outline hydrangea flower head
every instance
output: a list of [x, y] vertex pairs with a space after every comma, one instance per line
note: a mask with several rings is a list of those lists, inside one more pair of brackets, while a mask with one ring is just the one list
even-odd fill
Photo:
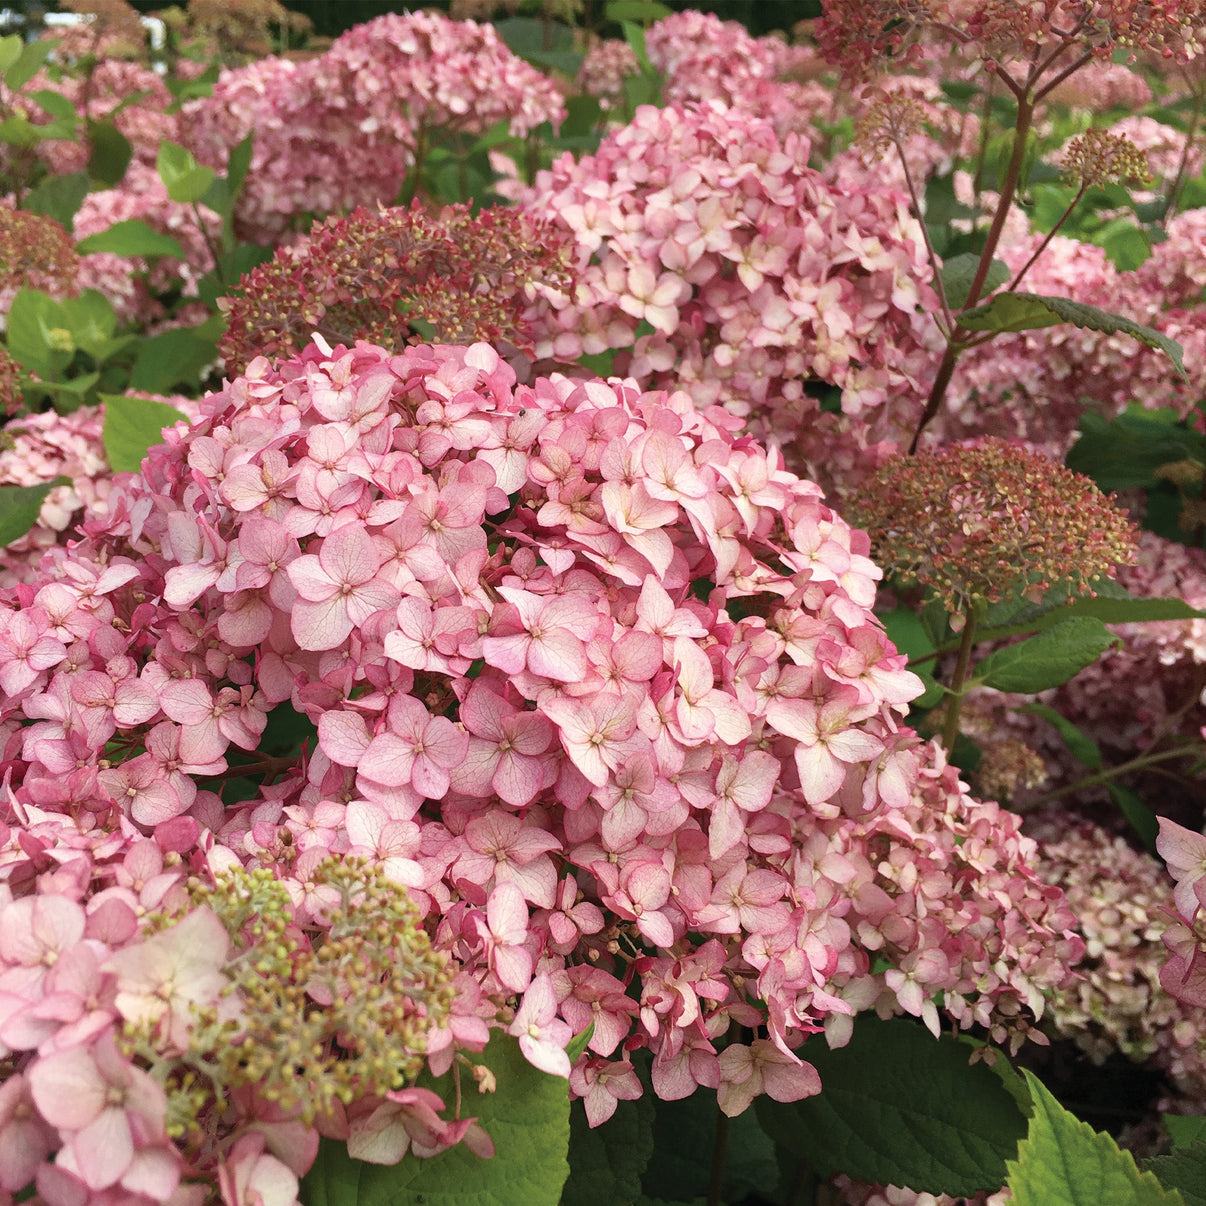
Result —
[[1116, 564], [1132, 560], [1136, 537], [1134, 525], [1090, 480], [1018, 445], [997, 438], [894, 458], [872, 475], [850, 499], [847, 513], [870, 533], [874, 554], [887, 571], [932, 589], [954, 616], [981, 602], [996, 602], [1017, 589], [1036, 602], [1057, 582], [1068, 582], [1074, 592], [1092, 595], [1094, 583], [1114, 576]]

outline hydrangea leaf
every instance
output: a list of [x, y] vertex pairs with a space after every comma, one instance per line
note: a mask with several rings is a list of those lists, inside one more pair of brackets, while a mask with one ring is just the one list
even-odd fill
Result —
[[1024, 1071], [1034, 1105], [1027, 1136], [1018, 1147], [1017, 1158], [1008, 1163], [1008, 1183], [1016, 1206], [1148, 1206], [1184, 1206], [1185, 1199], [1175, 1189], [1165, 1190], [1152, 1172], [1140, 1173], [1131, 1153], [1122, 1151], [1108, 1134], [1099, 1133], [1063, 1108], [1032, 1073]]
[[14, 296], [7, 317], [6, 339], [9, 353], [25, 368], [48, 380], [57, 377], [70, 362], [74, 351], [63, 306], [41, 291], [22, 287]]
[[185, 417], [180, 411], [166, 403], [149, 399], [110, 395], [105, 397], [105, 416], [102, 439], [110, 465], [115, 472], [138, 471], [149, 448], [162, 442], [162, 431]]
[[672, 10], [655, 0], [610, 0], [605, 9], [605, 19], [611, 22], [622, 23], [628, 21], [650, 24], [671, 15]]
[[0, 37], [0, 74], [6, 72], [19, 58], [24, 43], [20, 35], [13, 34]]
[[[395, 1166], [372, 1165], [350, 1158], [343, 1144], [324, 1140], [316, 1162], [304, 1181], [302, 1199], [310, 1206], [524, 1206], [558, 1206], [569, 1169], [570, 1110], [567, 1081], [539, 1071], [527, 1062], [514, 1039], [496, 1031], [481, 1059], [497, 1078], [497, 1092], [463, 1097], [464, 1113], [475, 1116], [494, 1142], [495, 1156], [482, 1160], [461, 1145], [427, 1160], [408, 1156]], [[431, 1084], [450, 1102], [454, 1093], [450, 1079]]]
[[165, 139], [161, 144], [157, 160], [157, 170], [171, 200], [179, 203], [188, 204], [199, 202], [205, 195], [217, 175], [213, 168], [199, 165], [191, 153], [186, 148]]
[[[941, 279], [948, 306], [955, 310], [960, 309], [967, 300], [972, 282], [979, 267], [981, 256], [970, 251], [951, 257], [942, 264]], [[1008, 281], [1011, 275], [1009, 268], [1001, 260], [993, 259], [981, 293], [989, 293]]]
[[[1154, 1175], [1165, 1188], [1179, 1193], [1186, 1206], [1206, 1206], [1206, 1142], [1199, 1141], [1189, 1146], [1179, 1146], [1171, 1153], [1144, 1161], [1144, 1170]], [[1202, 1123], [1202, 1119], [1185, 1118], [1180, 1120], [1185, 1123]]]
[[[898, 608], [880, 617], [890, 639], [897, 650], [910, 658], [909, 669], [921, 679], [925, 686], [925, 692], [911, 703], [911, 707], [926, 708], [936, 706], [943, 698], [944, 690], [932, 675], [934, 646], [919, 615], [912, 608]], [[928, 659], [913, 665], [912, 659]]]
[[562, 1193], [562, 1206], [613, 1206], [634, 1201], [641, 1195], [641, 1180], [654, 1150], [653, 1131], [654, 1105], [648, 1094], [635, 1101], [620, 1101], [612, 1118], [597, 1128], [589, 1127], [584, 1109], [579, 1101], [572, 1105], [569, 1156], [570, 1174]]
[[129, 219], [117, 223], [105, 230], [82, 240], [77, 244], [77, 249], [82, 255], [97, 252], [108, 252], [124, 256], [141, 256], [148, 257], [169, 256], [183, 260], [185, 256], [179, 241], [155, 230], [142, 220]]
[[23, 208], [58, 221], [68, 231], [72, 230], [74, 217], [89, 192], [90, 184], [87, 172], [81, 171], [68, 174], [49, 176], [25, 196]]
[[848, 1046], [830, 1051], [823, 1041], [811, 1040], [801, 1052], [821, 1074], [821, 1094], [789, 1105], [759, 1098], [755, 1107], [766, 1131], [784, 1148], [812, 1164], [823, 1177], [842, 1172], [857, 1180], [910, 1187], [920, 1192], [966, 1195], [999, 1188], [1005, 1179], [1006, 1163], [1026, 1131], [1025, 1117], [999, 1077], [983, 1063], [969, 1064], [969, 1045], [947, 1035], [937, 1040], [912, 1020], [859, 1016]]
[[53, 487], [71, 484], [71, 478], [60, 476], [49, 482], [34, 486], [0, 486], [0, 545], [7, 546], [27, 533], [36, 521], [46, 497]]
[[26, 44], [16, 59], [4, 72], [4, 83], [13, 92], [18, 92], [29, 82], [46, 61], [58, 44], [55, 39], [42, 39]]
[[1081, 729], [1052, 708], [1046, 705], [1035, 703], [1024, 706], [1021, 710], [1030, 712], [1043, 718], [1056, 729], [1069, 751], [1077, 761], [1091, 769], [1100, 769], [1103, 764], [1103, 756], [1097, 743]]
[[154, 393], [166, 393], [179, 386], [190, 387], [195, 390], [203, 370], [217, 359], [218, 330], [208, 322], [196, 328], [168, 330], [143, 342], [129, 380], [129, 388]]
[[1155, 856], [1159, 825], [1158, 819], [1152, 809], [1145, 804], [1136, 793], [1122, 784], [1111, 782], [1106, 785], [1111, 798], [1134, 829], [1148, 851]]
[[133, 146], [111, 120], [101, 121], [89, 120], [88, 125], [88, 135], [91, 152], [87, 166], [88, 175], [97, 185], [107, 188], [114, 187], [124, 178], [133, 154]]
[[1090, 411], [1082, 416], [1076, 441], [1066, 458], [1067, 467], [1090, 477], [1104, 490], [1119, 490], [1139, 487], [1150, 488], [1160, 484], [1158, 472], [1163, 466], [1187, 460], [1201, 461], [1206, 454], [1206, 442], [1200, 434], [1182, 425], [1177, 414], [1173, 410], [1143, 411], [1132, 409], [1109, 420]]
[[999, 294], [986, 303], [959, 316], [960, 326], [973, 331], [1014, 332], [1035, 329], [1066, 322], [1084, 328], [1109, 334], [1122, 333], [1134, 337], [1153, 349], [1163, 351], [1170, 359], [1181, 376], [1187, 380], [1182, 361], [1182, 347], [1178, 342], [1149, 327], [1129, 319], [1071, 299], [1016, 292]]
[[1103, 652], [1119, 640], [1095, 617], [1076, 616], [1064, 620], [1033, 637], [997, 650], [981, 661], [973, 673], [978, 683], [1003, 691], [1032, 694], [1062, 685], [1097, 660]]
[[[1163, 1114], [1161, 1118], [1170, 1136], [1174, 1150], [1190, 1147], [1206, 1140], [1206, 1117]], [[1206, 1155], [1206, 1147], [1202, 1150]]]

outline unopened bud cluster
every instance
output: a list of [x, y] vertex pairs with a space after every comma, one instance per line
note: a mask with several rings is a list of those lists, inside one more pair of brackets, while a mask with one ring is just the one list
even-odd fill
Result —
[[1143, 185], [1151, 182], [1152, 176], [1146, 155], [1126, 136], [1113, 134], [1099, 129], [1090, 129], [1070, 140], [1062, 155], [1062, 175], [1071, 183], [1084, 187], [1100, 186], [1110, 183], [1129, 181]]

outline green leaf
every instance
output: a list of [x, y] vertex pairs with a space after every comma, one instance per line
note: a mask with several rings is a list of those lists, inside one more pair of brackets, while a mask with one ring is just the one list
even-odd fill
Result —
[[1131, 790], [1118, 782], [1111, 782], [1106, 785], [1111, 798], [1135, 830], [1149, 853], [1156, 855], [1156, 841], [1159, 829], [1158, 819], [1153, 811]]
[[[700, 1154], [712, 1152], [719, 1110], [714, 1092], [700, 1091], [685, 1099], [668, 1102], [655, 1099], [654, 1152], [642, 1177], [643, 1193], [670, 1201], [689, 1200], [707, 1194], [709, 1185], [709, 1161]], [[776, 1191], [780, 1175], [774, 1144], [751, 1109], [730, 1120], [722, 1200], [733, 1204], [750, 1197], [765, 1199]]]
[[1082, 415], [1076, 442], [1064, 460], [1067, 467], [1092, 478], [1102, 490], [1111, 491], [1137, 487], [1150, 488], [1161, 482], [1155, 473], [1161, 466], [1187, 459], [1202, 461], [1206, 458], [1206, 442], [1201, 435], [1180, 423], [1178, 415], [1172, 411], [1146, 411], [1134, 406], [1110, 421], [1090, 411]]
[[166, 403], [154, 400], [116, 395], [105, 395], [105, 414], [102, 438], [108, 460], [114, 472], [138, 472], [149, 448], [162, 443], [162, 430], [186, 418], [180, 411]]
[[[644, 28], [639, 24], [629, 21], [621, 22], [621, 26], [625, 39], [634, 53], [643, 74], [647, 76], [651, 75], [655, 70], [648, 56]], [[633, 77], [627, 77], [625, 81], [625, 86]]]
[[67, 331], [67, 320], [61, 305], [41, 291], [23, 288], [19, 290], [13, 300], [7, 318], [6, 338], [8, 351], [23, 367], [48, 380], [57, 377], [70, 363], [74, 351], [62, 348], [62, 338], [56, 333]]
[[23, 116], [13, 116], [0, 122], [0, 143], [23, 148], [33, 147], [43, 140], [49, 127], [36, 125]]
[[198, 295], [203, 302], [212, 309], [217, 299], [237, 292], [240, 279], [257, 266], [273, 257], [273, 248], [239, 243], [232, 251], [220, 258], [220, 272], [211, 270], [198, 283]]
[[[1165, 1189], [1178, 1191], [1186, 1206], [1206, 1206], [1206, 1142], [1199, 1141], [1188, 1147], [1179, 1147], [1170, 1154], [1156, 1157], [1143, 1161], [1144, 1170], [1154, 1175]], [[1186, 1118], [1185, 1122], [1200, 1121]], [[1165, 1115], [1166, 1122], [1169, 1116]]]
[[605, 9], [605, 20], [616, 23], [637, 22], [647, 25], [671, 15], [672, 10], [656, 0], [610, 0]]
[[4, 72], [4, 81], [7, 87], [14, 92], [19, 91], [29, 82], [46, 61], [58, 44], [56, 40], [39, 40], [25, 44], [14, 64]]
[[[954, 256], [943, 263], [940, 274], [948, 306], [953, 310], [960, 310], [966, 302], [972, 282], [979, 267], [981, 256], [968, 252]], [[981, 290], [981, 295], [989, 293], [1008, 281], [1012, 275], [1008, 267], [1001, 260], [993, 259], [985, 282]]]
[[1056, 729], [1070, 752], [1077, 761], [1091, 769], [1100, 769], [1103, 764], [1103, 757], [1100, 749], [1095, 741], [1054, 709], [1042, 704], [1033, 703], [1024, 706], [1020, 710], [1038, 715], [1045, 719]]
[[589, 1127], [581, 1100], [571, 1105], [569, 1155], [570, 1174], [563, 1189], [561, 1199], [562, 1206], [617, 1206], [632, 1202], [641, 1195], [641, 1180], [654, 1150], [653, 1128], [655, 1109], [653, 1099], [647, 1094], [635, 1101], [621, 1101], [611, 1119], [599, 1127]]
[[1142, 265], [1152, 255], [1152, 241], [1145, 232], [1129, 223], [1109, 231], [1101, 239], [1100, 244], [1120, 271], [1133, 271]]
[[1078, 616], [1062, 620], [1038, 635], [997, 650], [981, 661], [972, 674], [979, 683], [1003, 691], [1031, 694], [1062, 685], [1095, 661], [1105, 650], [1119, 641], [1100, 620], [1092, 617]]
[[822, 1176], [844, 1173], [857, 1180], [905, 1186], [934, 1194], [967, 1195], [1000, 1188], [1005, 1178], [1005, 1163], [1026, 1131], [1025, 1117], [997, 1074], [983, 1063], [969, 1064], [970, 1046], [948, 1035], [936, 1040], [920, 1025], [902, 1017], [885, 1021], [864, 1013], [857, 1018], [849, 1046], [830, 1051], [822, 1040], [809, 1040], [799, 1054], [818, 1069], [823, 1083], [820, 1095], [785, 1105], [760, 1097], [755, 1106], [765, 1129], [777, 1143], [813, 1165]]
[[1170, 1114], [1162, 1114], [1161, 1119], [1172, 1141], [1174, 1150], [1187, 1148], [1206, 1140], [1206, 1116], [1190, 1116]]
[[138, 353], [130, 379], [129, 389], [154, 393], [167, 393], [178, 387], [196, 390], [203, 370], [217, 359], [217, 341], [221, 323], [208, 322], [196, 328], [170, 330], [144, 341]]
[[36, 521], [46, 496], [56, 486], [71, 485], [71, 478], [60, 476], [50, 482], [35, 486], [0, 486], [0, 546], [7, 546], [27, 533]]
[[23, 208], [54, 219], [70, 232], [73, 226], [73, 220], [89, 190], [90, 184], [87, 172], [82, 171], [59, 176], [49, 176], [27, 194], [23, 202]]
[[965, 329], [976, 331], [1012, 332], [1040, 328], [1065, 322], [1084, 328], [1109, 334], [1118, 333], [1128, 334], [1152, 348], [1163, 351], [1170, 359], [1183, 379], [1187, 379], [1183, 366], [1181, 345], [1158, 331], [1129, 319], [1070, 299], [1015, 292], [999, 294], [986, 303], [962, 314], [958, 320]]
[[101, 359], [100, 350], [107, 348], [117, 329], [117, 317], [112, 305], [104, 295], [95, 289], [84, 290], [78, 297], [65, 299], [61, 304], [63, 317], [76, 345], [97, 359]]
[[[910, 608], [898, 608], [879, 617], [890, 639], [897, 650], [911, 659], [928, 658], [934, 651], [934, 646], [919, 615]], [[909, 669], [920, 677], [925, 686], [925, 693], [911, 702], [911, 706], [922, 708], [935, 707], [942, 699], [945, 691], [933, 676], [933, 659], [914, 665], [910, 665]]]
[[1032, 1073], [1024, 1071], [1034, 1104], [1028, 1134], [1018, 1148], [1017, 1159], [1009, 1162], [1008, 1184], [1017, 1206], [1184, 1206], [1184, 1199], [1174, 1190], [1165, 1190], [1151, 1172], [1140, 1173], [1130, 1152], [1122, 1151], [1108, 1134], [1099, 1133], [1063, 1108]]
[[199, 202], [205, 195], [216, 177], [214, 168], [200, 166], [190, 152], [184, 147], [165, 139], [161, 144], [157, 160], [157, 169], [171, 200], [186, 204]]
[[63, 94], [52, 89], [40, 89], [28, 94], [29, 98], [53, 118], [57, 119], [62, 122], [75, 123], [78, 119], [78, 113], [74, 103]]
[[586, 1049], [594, 1033], [595, 1025], [594, 1020], [581, 1032], [573, 1036], [566, 1049], [567, 1055], [572, 1065]]
[[132, 157], [132, 145], [111, 121], [90, 121], [88, 123], [88, 134], [91, 150], [87, 171], [90, 178], [102, 187], [109, 188], [116, 186], [124, 177]]
[[81, 254], [108, 252], [123, 256], [162, 257], [167, 256], [183, 260], [186, 256], [178, 240], [159, 232], [140, 219], [129, 219], [118, 222], [106, 230], [85, 238], [77, 244], [77, 251]]
[[4, 74], [19, 58], [24, 43], [19, 34], [0, 37], [0, 75]]
[[[567, 1158], [570, 1130], [568, 1083], [533, 1068], [522, 1056], [516, 1040], [496, 1031], [480, 1060], [496, 1074], [498, 1089], [494, 1094], [471, 1095], [462, 1100], [463, 1114], [476, 1117], [494, 1142], [495, 1156], [484, 1161], [460, 1146], [427, 1160], [408, 1156], [395, 1166], [372, 1165], [350, 1158], [343, 1144], [323, 1139], [314, 1165], [303, 1181], [302, 1200], [309, 1206], [542, 1206], [558, 1206], [569, 1171]], [[455, 1092], [449, 1077], [431, 1085], [450, 1103]]]

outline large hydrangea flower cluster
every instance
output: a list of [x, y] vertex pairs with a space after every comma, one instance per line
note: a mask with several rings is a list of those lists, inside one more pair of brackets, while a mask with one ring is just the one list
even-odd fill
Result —
[[914, 418], [923, 379], [933, 363], [938, 335], [931, 317], [936, 308], [922, 236], [903, 195], [887, 190], [835, 188], [807, 165], [808, 144], [795, 134], [780, 142], [769, 120], [712, 101], [697, 106], [640, 109], [631, 125], [605, 138], [596, 154], [577, 161], [566, 155], [540, 176], [523, 203], [535, 214], [554, 214], [577, 238], [579, 283], [575, 298], [549, 315], [543, 353], [571, 359], [612, 349], [631, 349], [629, 372], [650, 386], [687, 389], [700, 407], [720, 401], [751, 420], [752, 427], [788, 445], [820, 405], [804, 391], [810, 379], [840, 386], [843, 409], [854, 413], [896, 401]]
[[[287, 1203], [313, 1155], [317, 1128], [379, 1161], [483, 1140], [466, 1119], [440, 1119], [435, 1094], [398, 1085], [419, 1054], [438, 1075], [503, 1026], [537, 1067], [566, 1076], [595, 1124], [641, 1090], [629, 1054], [650, 1048], [654, 1091], [672, 1099], [709, 1085], [732, 1114], [763, 1092], [788, 1100], [819, 1089], [799, 1044], [827, 1025], [835, 1042], [853, 1009], [908, 1010], [936, 1025], [935, 993], [955, 1022], [1020, 1035], [1077, 953], [1060, 895], [1034, 878], [1013, 817], [971, 799], [953, 772], [900, 721], [919, 685], [870, 613], [876, 576], [865, 542], [771, 454], [678, 394], [644, 393], [633, 383], [544, 378], [524, 387], [490, 346], [337, 349], [317, 344], [275, 367], [258, 359], [144, 461], [143, 478], [118, 478], [81, 544], [47, 552], [38, 578], [5, 590], [0, 618], [0, 719], [8, 800], [0, 844], [0, 1034], [12, 1064], [0, 1117], [0, 1184], [21, 1188], [32, 1176], [50, 1206], [115, 1186], [161, 1202], [218, 1164], [222, 1184], [259, 1178]], [[364, 898], [394, 910], [385, 882], [404, 886], [435, 947], [410, 939], [406, 999], [382, 1005], [377, 976], [396, 986], [397, 943], [353, 946], [348, 911]], [[379, 1010], [401, 1010], [413, 1037], [396, 1068], [358, 1073], [330, 1051], [373, 1049], [361, 1023], [320, 1021], [348, 984]], [[265, 916], [268, 961], [280, 935], [336, 975], [283, 994], [244, 974], [248, 910]], [[324, 1110], [270, 1111], [261, 1095], [296, 1057], [271, 1045], [299, 1022], [319, 1027], [306, 1077]], [[311, 729], [307, 755], [275, 755], [264, 733], [279, 721]], [[249, 1084], [251, 1064], [214, 1057], [254, 1030], [266, 1082]], [[218, 898], [180, 895], [186, 874], [218, 877]], [[765, 1036], [715, 1049], [731, 1022], [764, 1029]], [[174, 1059], [166, 1100], [145, 1061]], [[564, 1044], [593, 1023], [589, 1045], [571, 1069]]]
[[550, 80], [512, 54], [490, 26], [451, 21], [434, 12], [388, 15], [348, 30], [321, 56], [303, 63], [270, 57], [222, 74], [210, 97], [188, 104], [180, 116], [189, 147], [201, 161], [222, 168], [231, 149], [254, 130], [253, 159], [236, 213], [242, 236], [270, 245], [301, 216], [342, 212], [394, 202], [424, 138], [437, 126], [460, 134], [478, 134], [506, 119], [513, 134], [522, 135], [546, 121], [559, 122], [564, 115], [563, 101]]

